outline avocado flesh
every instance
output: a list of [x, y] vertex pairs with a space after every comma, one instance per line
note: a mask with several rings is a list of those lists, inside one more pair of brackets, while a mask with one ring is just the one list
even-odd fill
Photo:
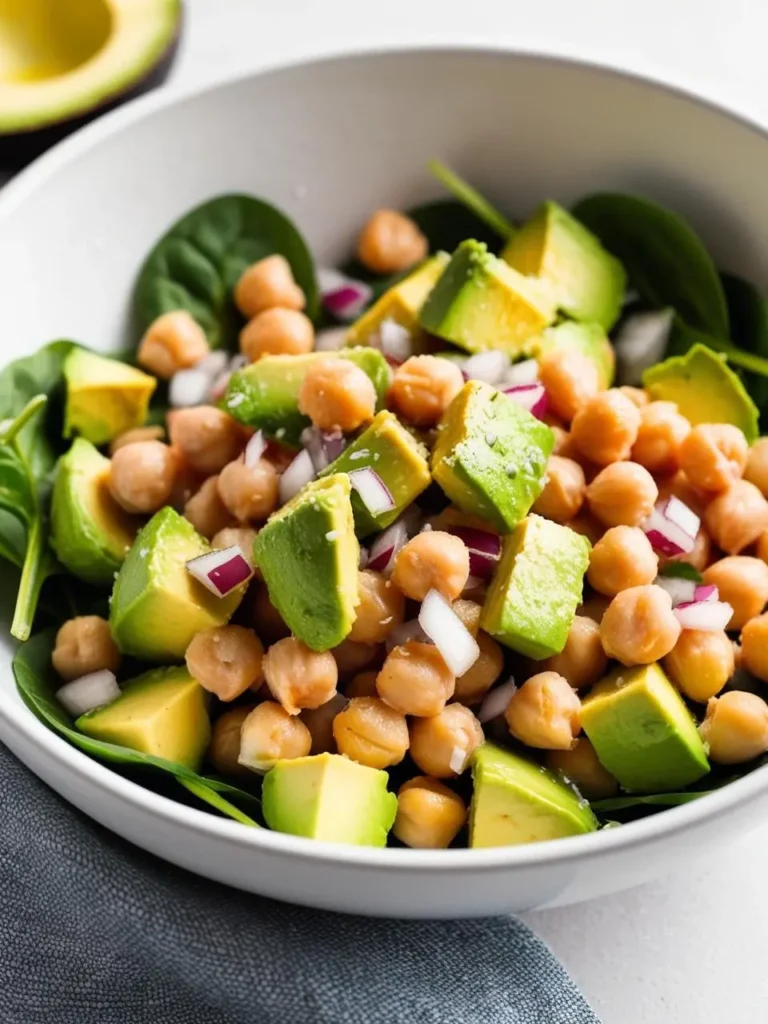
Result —
[[709, 771], [706, 751], [692, 716], [677, 691], [657, 663], [633, 668], [620, 667], [596, 684], [583, 702], [580, 717], [582, 727], [593, 746], [600, 761], [626, 791], [641, 793], [676, 791], [694, 783]]
[[557, 307], [575, 320], [597, 323], [607, 332], [619, 318], [626, 285], [626, 274], [620, 262], [603, 248], [596, 236], [557, 203], [544, 202], [525, 225], [510, 239], [501, 255], [502, 259], [522, 274], [533, 276], [548, 284]]
[[533, 341], [555, 318], [555, 308], [548, 289], [535, 279], [526, 277], [489, 252], [485, 244], [468, 239], [457, 248], [442, 275], [430, 293], [419, 317], [420, 325], [429, 332], [470, 352], [476, 352], [492, 349], [502, 350], [513, 356], [530, 352]]
[[[330, 358], [326, 353], [311, 353], [304, 355], [286, 355], [266, 356], [233, 374], [220, 406], [237, 420], [247, 426], [261, 430], [287, 445], [299, 447], [302, 430], [310, 424], [310, 420], [299, 411], [298, 397], [301, 385], [310, 367], [320, 360]], [[375, 349], [362, 347], [342, 350], [336, 355], [352, 362], [365, 372], [373, 382], [377, 395], [377, 408], [383, 407], [390, 380], [389, 367], [382, 353]]]
[[117, 360], [108, 358], [75, 346], [66, 358], [64, 365], [64, 375], [66, 390], [64, 437], [71, 437], [76, 434], [97, 445], [105, 444], [123, 432], [143, 425], [146, 420], [149, 402], [157, 383], [154, 378]]
[[453, 502], [465, 512], [476, 515], [492, 524], [502, 532], [509, 532], [524, 518], [543, 488], [547, 461], [554, 445], [554, 435], [551, 429], [497, 389], [478, 381], [469, 381], [448, 407], [441, 421], [431, 463], [434, 479]]
[[348, 473], [365, 468], [374, 470], [388, 489], [394, 501], [394, 509], [375, 516], [369, 511], [356, 491], [352, 489], [351, 498], [357, 535], [362, 538], [387, 527], [424, 491], [431, 481], [430, 471], [422, 447], [389, 411], [381, 410], [366, 429], [319, 475], [323, 477], [339, 473]]
[[266, 823], [272, 830], [329, 842], [384, 848], [397, 811], [397, 797], [387, 790], [388, 776], [386, 772], [368, 767], [337, 754], [322, 754], [280, 761], [265, 775], [262, 792], [262, 808]]
[[121, 696], [110, 704], [79, 717], [75, 723], [76, 729], [93, 738], [115, 744], [181, 764], [193, 770], [199, 768], [210, 739], [210, 727], [206, 692], [183, 666], [150, 671], [123, 685]]
[[77, 577], [95, 585], [109, 585], [125, 559], [138, 531], [138, 522], [122, 510], [113, 499], [108, 488], [110, 462], [88, 441], [78, 437], [67, 453], [60, 458], [53, 490], [51, 508], [51, 544], [60, 562]]
[[503, 644], [528, 657], [540, 660], [561, 652], [564, 648], [575, 613], [582, 597], [583, 578], [588, 566], [590, 546], [588, 540], [569, 528], [531, 513], [503, 542], [501, 558], [486, 597], [481, 616], [481, 626]]
[[308, 484], [289, 502], [273, 515], [259, 532], [254, 543], [254, 556], [268, 590], [269, 598], [295, 636], [315, 651], [324, 651], [338, 645], [351, 630], [358, 601], [358, 574], [359, 546], [355, 535], [349, 476], [336, 474]]
[[614, 350], [603, 327], [596, 323], [579, 323], [572, 321], [566, 321], [558, 325], [545, 330], [538, 341], [536, 355], [540, 357], [550, 351], [577, 351], [593, 362], [598, 372], [601, 388], [608, 389], [613, 382], [615, 373], [615, 357]]
[[186, 569], [185, 562], [211, 550], [206, 541], [198, 535], [189, 522], [168, 506], [153, 516], [139, 533], [118, 573], [110, 602], [110, 626], [114, 640], [123, 653], [150, 660], [167, 662], [183, 659], [188, 645], [197, 633], [205, 629], [226, 624], [243, 598], [244, 588], [237, 588], [225, 597], [219, 598], [196, 581]]
[[598, 823], [587, 802], [563, 781], [536, 763], [490, 742], [486, 742], [475, 750], [472, 760], [473, 792], [470, 811], [470, 848], [483, 848], [515, 845], [560, 838], [596, 831]]

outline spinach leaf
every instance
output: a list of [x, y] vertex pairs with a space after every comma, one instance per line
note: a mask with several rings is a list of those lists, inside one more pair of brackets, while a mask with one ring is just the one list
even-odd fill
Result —
[[729, 362], [743, 370], [762, 377], [768, 376], [768, 358], [740, 348], [730, 342], [717, 337], [690, 326], [678, 316], [674, 320], [666, 355], [681, 355], [697, 344], [702, 344], [713, 350], [726, 356]]
[[[731, 339], [738, 348], [768, 360], [768, 302], [755, 286], [743, 279], [734, 275], [722, 273], [721, 278], [727, 300], [731, 326]], [[764, 374], [746, 373], [745, 384], [751, 396], [761, 411], [762, 425], [764, 429], [768, 426], [768, 380]]]
[[669, 562], [661, 571], [660, 575], [669, 578], [679, 578], [699, 583], [703, 582], [703, 577], [699, 571], [692, 565], [688, 563], [680, 561], [681, 562]]
[[[51, 654], [55, 641], [56, 630], [48, 630], [36, 635], [17, 649], [12, 666], [18, 689], [24, 702], [36, 717], [85, 753], [103, 762], [142, 769], [165, 772], [174, 777], [202, 799], [211, 804], [215, 801], [210, 793], [220, 794], [224, 799], [216, 801], [217, 809], [242, 821], [242, 811], [235, 815], [228, 810], [233, 800], [257, 807], [260, 801], [254, 795], [215, 778], [205, 777], [180, 764], [158, 757], [86, 736], [73, 727], [71, 720], [54, 696], [57, 685], [51, 666]], [[249, 819], [247, 824], [255, 824]]]
[[211, 780], [207, 779], [192, 780], [187, 778], [178, 778], [178, 782], [187, 790], [195, 796], [222, 814], [250, 827], [260, 827], [258, 823], [225, 798], [223, 793], [233, 789], [235, 795], [241, 795], [241, 791], [221, 783], [217, 783], [224, 788], [218, 790], [212, 789]]
[[631, 809], [646, 806], [669, 807], [682, 805], [708, 795], [716, 790], [713, 789], [706, 790], [688, 791], [647, 795], [627, 795], [591, 802], [590, 806], [597, 813], [605, 813]]
[[685, 322], [718, 338], [729, 338], [729, 320], [725, 294], [716, 268], [706, 248], [687, 222], [671, 211], [645, 198], [617, 193], [597, 193], [581, 200], [573, 209], [574, 216], [588, 227], [624, 265], [631, 283], [646, 301], [656, 308], [672, 306]]
[[154, 319], [163, 313], [176, 309], [186, 309], [204, 329], [212, 347], [236, 348], [237, 332], [242, 320], [232, 300], [232, 291], [242, 272], [252, 263], [271, 254], [282, 254], [291, 265], [295, 279], [304, 291], [307, 302], [306, 312], [313, 320], [318, 312], [317, 289], [312, 259], [304, 239], [286, 215], [266, 202], [243, 194], [230, 194], [217, 197], [190, 211], [172, 226], [151, 251], [140, 272], [134, 292], [133, 309], [137, 332], [140, 336]]
[[470, 210], [477, 218], [483, 222], [503, 241], [507, 241], [515, 232], [514, 225], [502, 214], [498, 211], [478, 192], [451, 169], [438, 160], [434, 159], [427, 164], [428, 168], [432, 173], [458, 201]]
[[500, 247], [499, 237], [475, 211], [455, 200], [438, 200], [422, 204], [407, 211], [407, 215], [414, 220], [428, 240], [430, 254], [441, 250], [450, 253], [465, 239], [475, 239], [488, 245], [489, 250], [496, 253]]

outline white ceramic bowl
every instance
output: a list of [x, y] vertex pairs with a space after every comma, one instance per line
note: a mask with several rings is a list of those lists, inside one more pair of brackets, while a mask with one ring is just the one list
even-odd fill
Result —
[[[570, 202], [598, 188], [635, 190], [670, 204], [694, 222], [722, 267], [742, 273], [768, 291], [768, 140], [738, 117], [650, 83], [574, 63], [508, 53], [453, 50], [388, 53], [332, 59], [259, 74], [176, 101], [154, 96], [104, 118], [47, 155], [0, 194], [0, 354], [3, 362], [32, 351], [51, 338], [71, 337], [108, 351], [127, 341], [127, 311], [134, 274], [156, 237], [187, 208], [220, 192], [239, 189], [269, 198], [297, 220], [321, 262], [346, 257], [360, 226], [375, 205], [402, 207], [440, 194], [423, 167], [433, 155], [445, 159], [505, 209], [522, 216], [544, 197]], [[768, 801], [768, 767], [698, 802], [605, 833], [516, 848], [427, 852], [328, 845], [241, 826], [154, 795], [86, 757], [41, 725], [20, 702], [10, 672], [11, 641], [5, 636], [0, 653], [0, 739], [65, 798], [123, 837], [194, 872], [255, 892], [319, 907], [380, 915], [459, 916], [498, 913], [577, 901], [627, 887], [683, 865], [757, 823]]]

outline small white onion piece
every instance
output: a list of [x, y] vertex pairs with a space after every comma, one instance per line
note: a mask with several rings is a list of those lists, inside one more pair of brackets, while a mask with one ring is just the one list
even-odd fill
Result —
[[372, 298], [372, 291], [369, 285], [349, 277], [334, 268], [318, 268], [317, 276], [323, 304], [336, 318], [345, 322], [350, 322], [358, 318]]
[[549, 397], [544, 387], [539, 383], [504, 388], [502, 392], [537, 418], [542, 419], [549, 408]]
[[700, 518], [676, 496], [672, 495], [656, 505], [651, 513], [641, 525], [643, 530], [654, 548], [666, 556], [673, 556], [689, 552], [693, 549], [700, 525]]
[[452, 609], [448, 601], [437, 590], [433, 589], [428, 592], [421, 605], [418, 620], [424, 631], [436, 646], [446, 664], [454, 676], [459, 677], [469, 670], [480, 655], [478, 644]]
[[262, 431], [258, 430], [249, 440], [244, 451], [244, 463], [246, 467], [251, 468], [256, 466], [267, 448], [267, 442], [263, 435]]
[[183, 408], [196, 406], [202, 404], [207, 400], [211, 386], [211, 378], [207, 372], [197, 368], [179, 370], [171, 379], [169, 385], [169, 404], [174, 408]]
[[718, 602], [720, 599], [718, 587], [716, 585], [698, 584], [695, 589], [693, 600], [696, 602]]
[[478, 353], [472, 356], [465, 361], [462, 368], [466, 378], [470, 380], [478, 380], [495, 386], [503, 379], [510, 369], [510, 362], [509, 357], [506, 353], [496, 350], [491, 350]]
[[370, 548], [369, 555], [368, 568], [385, 574], [391, 572], [394, 560], [398, 552], [408, 542], [408, 530], [406, 522], [402, 516], [376, 537]]
[[364, 505], [373, 517], [391, 511], [395, 508], [395, 502], [389, 490], [377, 472], [369, 467], [366, 467], [349, 473], [350, 484], [359, 495]]
[[629, 316], [620, 329], [614, 344], [617, 360], [617, 374], [619, 382], [626, 385], [641, 386], [643, 372], [660, 361], [666, 349], [674, 317], [674, 310], [670, 308], [657, 311], [644, 312]]
[[229, 353], [224, 350], [216, 350], [210, 352], [201, 360], [195, 364], [194, 369], [204, 372], [212, 380], [228, 368], [230, 359]]
[[466, 766], [467, 760], [467, 751], [466, 747], [456, 746], [452, 750], [449, 762], [449, 767], [452, 772], [457, 775], [462, 774]]
[[381, 322], [377, 334], [378, 346], [383, 354], [391, 360], [399, 364], [406, 361], [412, 354], [412, 339], [409, 330], [389, 317]]
[[673, 607], [682, 604], [691, 602], [696, 600], [695, 596], [697, 584], [694, 581], [681, 578], [667, 577], [662, 575], [657, 577], [653, 583], [668, 592], [672, 600]]
[[337, 351], [345, 347], [347, 332], [347, 328], [342, 327], [338, 328], [330, 328], [319, 331], [316, 336], [314, 350], [317, 351]]
[[476, 716], [482, 725], [504, 714], [509, 703], [517, 688], [513, 677], [506, 682], [493, 688], [486, 694]]
[[537, 383], [539, 379], [539, 367], [536, 359], [529, 359], [514, 364], [509, 368], [502, 379], [501, 386], [506, 387], [523, 386]]
[[341, 431], [326, 432], [320, 431], [317, 427], [311, 426], [304, 429], [301, 434], [301, 444], [310, 454], [316, 472], [319, 473], [338, 457], [345, 450], [346, 442]]
[[185, 562], [187, 571], [197, 580], [218, 597], [223, 597], [239, 586], [249, 581], [254, 574], [253, 566], [238, 544], [226, 548], [215, 550]]
[[303, 487], [315, 478], [315, 468], [311, 456], [307, 450], [301, 450], [279, 478], [279, 499], [281, 504], [285, 504], [298, 493]]
[[56, 692], [56, 697], [68, 713], [74, 718], [93, 710], [111, 703], [122, 695], [117, 683], [115, 675], [112, 671], [104, 669], [87, 674], [66, 684]]
[[725, 630], [733, 614], [733, 607], [726, 602], [706, 600], [679, 604], [673, 611], [683, 629], [718, 632]]

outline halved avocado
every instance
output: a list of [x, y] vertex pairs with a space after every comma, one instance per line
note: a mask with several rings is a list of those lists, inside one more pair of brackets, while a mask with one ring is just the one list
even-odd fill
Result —
[[182, 5], [180, 0], [0, 0], [0, 166], [16, 168], [86, 121], [88, 117], [161, 82], [170, 69], [180, 29]]

